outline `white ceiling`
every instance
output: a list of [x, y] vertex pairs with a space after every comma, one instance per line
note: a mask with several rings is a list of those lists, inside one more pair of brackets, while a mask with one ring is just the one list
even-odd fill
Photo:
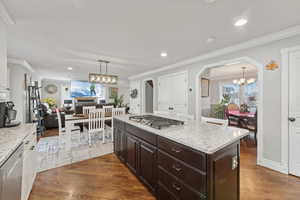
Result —
[[[121, 76], [123, 80], [129, 76], [167, 65], [211, 51], [239, 43], [260, 36], [281, 30], [295, 25], [300, 24], [300, 0], [217, 0], [209, 5], [205, 0], [80, 0], [53, 0], [49, 1], [33, 0], [22, 1], [18, 0], [2, 0], [17, 23], [8, 27], [8, 52], [10, 57], [26, 59], [41, 76], [52, 78], [61, 78], [86, 79], [89, 71], [98, 71], [96, 59], [107, 59], [113, 62], [108, 71]], [[247, 17], [249, 22], [244, 28], [237, 28], [233, 26], [234, 20], [241, 16]], [[168, 51], [168, 58], [160, 58], [160, 51]], [[209, 37], [217, 38], [211, 44], [206, 42]], [[66, 68], [70, 66], [74, 68], [73, 72], [68, 72]]]

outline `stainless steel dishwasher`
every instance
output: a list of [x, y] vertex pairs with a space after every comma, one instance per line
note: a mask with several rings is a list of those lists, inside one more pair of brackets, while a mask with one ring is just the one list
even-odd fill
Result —
[[23, 145], [24, 144], [20, 145], [8, 159], [0, 168], [0, 200], [21, 200], [22, 182], [22, 178], [23, 156]]

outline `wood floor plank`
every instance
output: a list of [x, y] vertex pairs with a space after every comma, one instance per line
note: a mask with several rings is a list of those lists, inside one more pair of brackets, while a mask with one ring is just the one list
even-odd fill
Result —
[[[114, 154], [110, 154], [101, 157], [50, 170], [38, 174], [37, 178], [30, 196], [29, 200], [152, 200], [156, 199], [151, 194], [137, 179], [117, 158]], [[296, 177], [285, 175], [279, 173], [256, 165], [256, 146], [252, 143], [247, 141], [241, 143], [241, 200], [300, 200], [300, 179]]]

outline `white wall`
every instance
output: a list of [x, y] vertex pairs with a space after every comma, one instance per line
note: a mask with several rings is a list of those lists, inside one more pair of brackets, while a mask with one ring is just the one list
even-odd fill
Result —
[[31, 76], [33, 82], [34, 81], [39, 80], [35, 73], [33, 73], [23, 66], [14, 64], [9, 64], [8, 67], [10, 84], [9, 82], [10, 88], [10, 97], [11, 101], [13, 101], [15, 105], [15, 109], [17, 110], [17, 120], [21, 121], [23, 123], [27, 122], [26, 121], [26, 115], [28, 111], [27, 104], [26, 105], [27, 98], [26, 94], [24, 77], [26, 73], [29, 81]]
[[[264, 77], [263, 90], [264, 92], [262, 105], [264, 110], [263, 120], [264, 124], [263, 143], [263, 159], [270, 160], [281, 164], [281, 120], [286, 120], [281, 118], [281, 67], [277, 70], [273, 71], [268, 71], [264, 69], [263, 75]], [[196, 114], [195, 107], [196, 104], [195, 99], [195, 82], [198, 78], [196, 76], [204, 66], [210, 64], [226, 60], [234, 59], [247, 56], [264, 65], [268, 64], [272, 59], [281, 64], [281, 49], [300, 45], [300, 35], [290, 38], [281, 40], [264, 45], [232, 53], [201, 61], [162, 72], [151, 74], [149, 75], [157, 81], [157, 77], [166, 74], [184, 70], [188, 70], [189, 74], [189, 85], [192, 90], [189, 94], [189, 114]], [[138, 78], [138, 80], [142, 80], [148, 78], [148, 76]]]
[[[70, 99], [70, 90], [71, 86], [70, 85], [70, 81], [64, 80], [42, 79], [42, 88], [41, 95], [42, 99], [47, 98], [53, 98], [55, 99], [58, 106], [59, 107], [61, 107], [63, 105], [63, 101], [66, 99]], [[45, 87], [50, 84], [55, 85], [57, 88], [57, 92], [53, 94], [48, 94], [50, 93], [46, 92]], [[67, 92], [66, 89], [66, 88], [68, 88]]]

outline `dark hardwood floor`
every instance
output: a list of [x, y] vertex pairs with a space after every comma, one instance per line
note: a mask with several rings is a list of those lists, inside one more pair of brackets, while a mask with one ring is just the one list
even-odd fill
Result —
[[[29, 200], [154, 200], [154, 198], [143, 186], [117, 158], [114, 154], [111, 154], [97, 158], [77, 163], [67, 166], [39, 173], [36, 180], [32, 191]], [[292, 176], [288, 176], [262, 167], [256, 166], [256, 146], [251, 138], [241, 142], [241, 200], [300, 200], [300, 179]]]

